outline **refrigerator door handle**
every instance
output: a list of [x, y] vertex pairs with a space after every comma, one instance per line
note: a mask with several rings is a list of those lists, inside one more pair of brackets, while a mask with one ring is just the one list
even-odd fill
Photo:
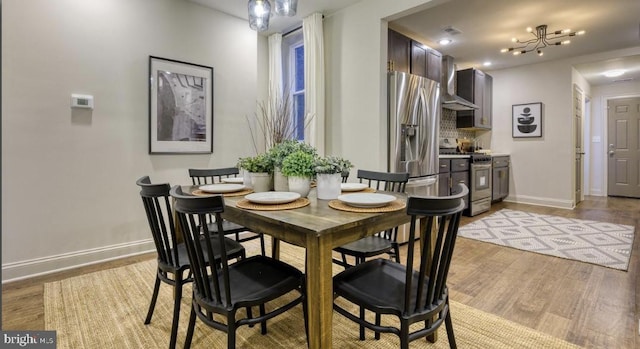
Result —
[[427, 109], [427, 100], [426, 91], [424, 88], [420, 88], [420, 94], [419, 92], [420, 100], [420, 104], [422, 112], [422, 117], [420, 121], [422, 126], [418, 136], [419, 138], [419, 145], [417, 151], [416, 158], [421, 160], [419, 164], [419, 168], [422, 168], [422, 162], [425, 158], [427, 142], [426, 137], [427, 137], [426, 132], [421, 131], [425, 128], [427, 121], [428, 121], [426, 117]]

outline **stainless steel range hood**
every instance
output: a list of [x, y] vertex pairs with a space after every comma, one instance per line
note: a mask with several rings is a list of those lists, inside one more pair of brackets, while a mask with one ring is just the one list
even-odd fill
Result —
[[442, 58], [443, 80], [440, 86], [443, 86], [441, 99], [443, 108], [454, 110], [470, 110], [479, 109], [478, 106], [456, 95], [456, 72], [453, 57], [446, 55]]

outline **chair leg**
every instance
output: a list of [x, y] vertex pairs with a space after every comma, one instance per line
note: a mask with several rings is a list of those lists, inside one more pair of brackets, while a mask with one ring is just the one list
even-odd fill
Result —
[[192, 304], [190, 315], [187, 332], [184, 345], [184, 349], [189, 349], [192, 341], [196, 319], [196, 312], [194, 307]]
[[400, 263], [401, 263], [400, 259], [400, 255], [399, 246], [398, 244], [394, 244], [393, 246], [395, 258], [395, 262]]
[[454, 332], [452, 324], [452, 320], [451, 318], [450, 311], [448, 311], [446, 316], [445, 319], [445, 324], [448, 340], [450, 344], [450, 348], [452, 349], [456, 349], [457, 347], [455, 340]]
[[403, 323], [402, 325], [401, 323], [400, 334], [400, 349], [409, 349], [409, 324], [405, 323]]
[[[261, 321], [261, 334], [263, 335], [267, 334], [267, 322], [265, 319], [262, 323]], [[260, 316], [264, 316], [266, 312], [265, 305], [266, 304], [260, 304], [259, 308], [260, 310]]]
[[[430, 343], [434, 343], [436, 342], [436, 338], [435, 333], [431, 333], [433, 334], [428, 335], [425, 337], [426, 341]], [[432, 319], [429, 319], [425, 320], [425, 327], [427, 328], [431, 328], [433, 324], [433, 320]]]
[[154, 289], [149, 308], [146, 318], [144, 322], [145, 325], [150, 323], [154, 310], [157, 299], [159, 293], [159, 289], [161, 281], [158, 275], [156, 274]]
[[[307, 300], [306, 296], [303, 296], [302, 304], [303, 310], [303, 314], [305, 326], [305, 332], [306, 336], [307, 348], [309, 348], [309, 327], [308, 322], [309, 324], [308, 317], [308, 307]], [[303, 295], [306, 295], [305, 284], [306, 281], [303, 281], [302, 291]]]
[[[378, 326], [380, 326], [381, 322], [381, 315], [382, 314], [376, 313], [376, 319], [375, 319], [377, 327]], [[380, 339], [380, 332], [376, 331], [375, 334], [375, 339], [378, 340]]]
[[[362, 325], [360, 325], [359, 334], [359, 339], [361, 340], [365, 340], [365, 327]], [[361, 305], [360, 310], [360, 318], [363, 322], [365, 319], [365, 311], [363, 307]]]
[[266, 256], [265, 242], [264, 238], [264, 234], [260, 233], [259, 234], [260, 238], [259, 236], [260, 241], [261, 249], [262, 256]]
[[343, 267], [346, 269], [348, 268], [348, 264], [347, 262], [346, 255], [345, 253], [341, 253], [343, 263], [344, 263]]
[[175, 285], [174, 300], [174, 310], [170, 341], [170, 349], [175, 348], [177, 338], [177, 334], [179, 322], [180, 308], [181, 304], [182, 292], [182, 277], [181, 273], [176, 273]]
[[227, 320], [227, 331], [228, 349], [235, 349], [236, 347], [236, 331], [235, 316], [235, 312], [232, 312], [228, 315]]
[[[250, 307], [246, 307], [247, 318], [250, 319], [252, 319], [253, 318], [252, 313], [252, 308]], [[254, 327], [254, 324], [250, 324], [249, 327]]]

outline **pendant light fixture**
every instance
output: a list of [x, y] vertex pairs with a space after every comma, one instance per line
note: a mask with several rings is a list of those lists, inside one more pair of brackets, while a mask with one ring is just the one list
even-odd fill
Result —
[[502, 49], [501, 52], [505, 53], [509, 52], [515, 55], [524, 54], [528, 52], [535, 51], [540, 56], [544, 55], [542, 49], [543, 49], [549, 46], [566, 45], [570, 43], [569, 37], [584, 35], [585, 31], [583, 30], [575, 32], [568, 29], [552, 31], [547, 32], [547, 25], [539, 25], [534, 29], [530, 27], [526, 30], [534, 36], [528, 40], [521, 41], [515, 38], [511, 41], [516, 44], [516, 46]]
[[271, 10], [271, 5], [268, 0], [249, 0], [248, 5], [248, 11], [250, 28], [259, 32], [267, 30], [269, 26], [269, 22]]
[[[271, 13], [271, 3], [267, 0], [248, 0], [248, 13], [250, 28], [260, 32], [267, 30], [269, 26], [269, 21]], [[287, 16], [291, 17], [296, 15], [298, 0], [275, 0], [275, 7], [274, 11], [276, 15], [283, 16]]]
[[288, 16], [290, 17], [296, 15], [297, 7], [297, 0], [275, 0], [275, 12], [277, 15], [284, 16]]

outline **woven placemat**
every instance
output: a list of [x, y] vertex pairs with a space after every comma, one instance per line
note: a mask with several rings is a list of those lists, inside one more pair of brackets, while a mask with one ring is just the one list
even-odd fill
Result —
[[369, 187], [366, 188], [362, 190], [356, 191], [341, 191], [342, 194], [359, 193], [375, 193], [376, 191], [376, 189]]
[[375, 213], [390, 212], [400, 210], [406, 207], [406, 203], [400, 200], [396, 200], [392, 202], [385, 206], [380, 207], [364, 208], [350, 206], [338, 200], [332, 200], [328, 202], [329, 207], [339, 210], [351, 212], [366, 213]]
[[[228, 197], [243, 196], [249, 194], [253, 192], [253, 190], [249, 188], [243, 190], [234, 192], [224, 193], [223, 194], [224, 197]], [[197, 189], [192, 192], [193, 195], [200, 196], [204, 196], [219, 195], [214, 193], [209, 193], [199, 189]]]
[[306, 198], [300, 198], [292, 202], [283, 204], [259, 204], [251, 202], [246, 199], [241, 200], [236, 203], [236, 207], [245, 209], [269, 211], [284, 210], [300, 208], [309, 205], [310, 201]]

